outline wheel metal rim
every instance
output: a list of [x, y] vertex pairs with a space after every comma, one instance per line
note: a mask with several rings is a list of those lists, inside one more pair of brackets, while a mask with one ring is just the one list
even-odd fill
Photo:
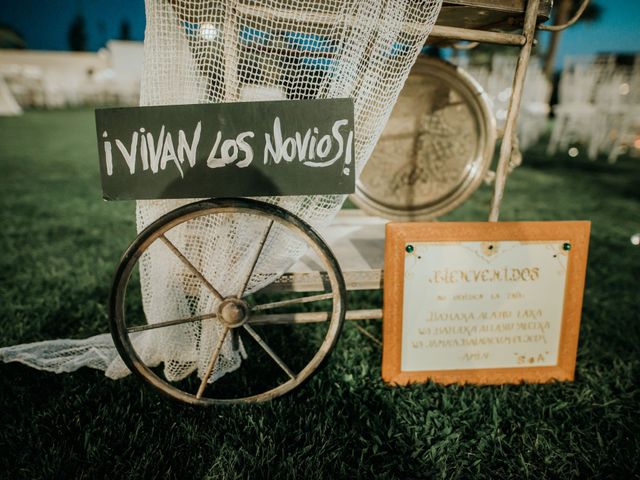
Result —
[[[460, 205], [472, 195], [485, 177], [493, 157], [497, 135], [495, 119], [491, 111], [491, 102], [486, 93], [476, 80], [459, 67], [439, 59], [424, 57], [418, 59], [409, 77], [426, 77], [449, 85], [461, 98], [467, 107], [471, 111], [478, 129], [478, 140], [473, 157], [461, 171], [466, 171], [462, 179], [446, 194], [437, 199], [416, 205], [392, 205], [385, 196], [376, 194], [368, 184], [362, 174], [356, 182], [356, 191], [350, 197], [355, 204], [369, 214], [397, 221], [424, 221], [446, 214]], [[375, 161], [376, 149], [364, 169], [376, 167]], [[385, 144], [385, 133], [383, 132], [378, 144]], [[386, 175], [387, 171], [379, 174]]]
[[[198, 201], [178, 208], [164, 215], [151, 224], [139, 234], [122, 256], [115, 273], [109, 299], [109, 318], [111, 333], [118, 352], [129, 369], [140, 378], [164, 395], [187, 404], [205, 406], [224, 404], [264, 402], [290, 392], [310, 379], [326, 362], [337, 341], [344, 321], [346, 310], [346, 287], [339, 264], [329, 248], [316, 231], [300, 218], [280, 207], [255, 200], [240, 198], [223, 198]], [[274, 388], [262, 393], [238, 398], [221, 398], [199, 397], [181, 390], [156, 374], [141, 360], [131, 341], [130, 334], [132, 328], [127, 328], [124, 301], [128, 284], [134, 267], [146, 249], [162, 235], [174, 227], [192, 219], [212, 213], [218, 214], [243, 213], [269, 218], [272, 222], [277, 222], [305, 238], [307, 245], [312, 247], [327, 268], [326, 272], [331, 286], [332, 310], [328, 316], [329, 324], [323, 340], [314, 356], [296, 376]], [[249, 281], [258, 258], [258, 254], [244, 288]], [[213, 315], [200, 315], [192, 318], [208, 319]], [[166, 322], [164, 326], [170, 326], [170, 322]], [[255, 325], [265, 325], [258, 321]]]

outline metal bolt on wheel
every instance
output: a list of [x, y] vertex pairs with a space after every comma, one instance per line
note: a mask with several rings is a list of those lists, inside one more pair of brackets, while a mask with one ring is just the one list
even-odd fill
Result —
[[[109, 301], [109, 318], [112, 337], [120, 355], [131, 371], [165, 395], [188, 404], [205, 405], [266, 401], [291, 391], [310, 378], [324, 362], [335, 345], [342, 327], [346, 310], [346, 288], [340, 268], [330, 249], [313, 229], [298, 217], [277, 206], [249, 199], [210, 199], [189, 204], [169, 212], [144, 229], [131, 244], [121, 259], [114, 278]], [[211, 283], [170, 239], [167, 233], [184, 223], [202, 216], [231, 214], [255, 217], [266, 224], [262, 237], [256, 240], [248, 268], [242, 279], [241, 289], [232, 295], [222, 296], [218, 286]], [[128, 319], [125, 299], [133, 271], [142, 256], [156, 241], [164, 245], [194, 278], [198, 280], [218, 302], [215, 310], [167, 321], [134, 325], [136, 319]], [[255, 303], [246, 298], [246, 291], [274, 225], [285, 228], [301, 238], [315, 253], [325, 271], [328, 280], [325, 292], [293, 298]], [[207, 353], [209, 360], [206, 370], [195, 381], [197, 387], [190, 391], [179, 384], [169, 382], [163, 375], [144, 363], [132, 340], [131, 334], [174, 327], [195, 322], [218, 322], [218, 338]], [[246, 342], [252, 342], [264, 352], [284, 375], [285, 380], [273, 387], [257, 393], [220, 398], [216, 397], [216, 384], [209, 381], [225, 341], [238, 342], [238, 337], [243, 337]], [[277, 353], [258, 330], [287, 324], [300, 329], [306, 324], [321, 322], [327, 327], [311, 359], [302, 368], [292, 368], [285, 357], [286, 351]], [[308, 310], [314, 303], [320, 311], [290, 312], [291, 308], [303, 306]], [[239, 370], [252, 360], [251, 356], [244, 360]], [[269, 312], [287, 308], [286, 312]]]

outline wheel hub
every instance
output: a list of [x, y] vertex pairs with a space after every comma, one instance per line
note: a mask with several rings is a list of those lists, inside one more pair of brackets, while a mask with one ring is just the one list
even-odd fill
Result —
[[229, 328], [237, 328], [245, 324], [248, 320], [250, 316], [250, 310], [248, 304], [243, 300], [233, 297], [228, 297], [219, 305], [218, 312], [218, 318], [223, 324]]

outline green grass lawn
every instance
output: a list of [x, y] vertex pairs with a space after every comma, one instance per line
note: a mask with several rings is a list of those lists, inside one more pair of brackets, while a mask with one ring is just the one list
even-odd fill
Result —
[[[629, 237], [640, 230], [640, 159], [623, 158], [615, 165], [562, 156], [547, 158], [543, 146], [525, 154], [525, 165], [515, 172], [507, 185], [502, 220], [592, 220], [592, 235], [575, 382], [494, 387], [421, 385], [391, 389], [380, 378], [381, 350], [348, 323], [328, 366], [302, 388], [287, 396], [262, 405], [193, 409], [165, 400], [132, 377], [114, 382], [91, 368], [59, 375], [30, 369], [19, 364], [0, 364], [0, 478], [264, 478], [483, 478], [532, 477], [570, 478], [593, 477], [627, 478], [640, 473], [640, 248], [630, 244]], [[58, 338], [82, 338], [107, 331], [106, 299], [116, 261], [135, 235], [134, 202], [106, 203], [101, 200], [93, 115], [91, 111], [30, 112], [18, 118], [0, 118], [0, 194], [2, 219], [0, 233], [0, 346]], [[485, 220], [491, 191], [484, 186], [464, 205], [446, 220]], [[371, 308], [380, 304], [380, 294], [363, 293], [350, 296], [350, 307]], [[375, 320], [362, 325], [380, 337], [381, 323]]]

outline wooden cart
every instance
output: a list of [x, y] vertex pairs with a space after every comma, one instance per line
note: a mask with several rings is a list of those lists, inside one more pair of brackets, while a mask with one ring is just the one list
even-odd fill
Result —
[[[324, 362], [335, 345], [344, 320], [382, 319], [382, 309], [347, 310], [347, 291], [383, 289], [384, 219], [369, 217], [358, 211], [342, 211], [327, 234], [328, 244], [310, 226], [294, 215], [279, 207], [249, 199], [211, 199], [187, 205], [166, 214], [140, 233], [123, 256], [116, 272], [109, 303], [109, 316], [114, 342], [127, 366], [142, 379], [169, 397], [189, 404], [200, 405], [266, 401], [292, 390], [310, 378]], [[489, 221], [497, 221], [510, 162], [516, 149], [515, 134], [525, 76], [537, 28], [562, 29], [575, 22], [578, 16], [565, 25], [554, 27], [541, 26], [550, 16], [552, 0], [450, 0], [444, 2], [438, 22], [431, 33], [430, 44], [448, 45], [455, 41], [485, 42], [513, 46], [520, 49], [498, 162]], [[230, 214], [252, 216], [265, 225], [264, 234], [257, 239], [250, 263], [251, 267], [239, 292], [225, 298], [172, 243], [166, 234], [173, 228], [196, 217]], [[219, 301], [216, 312], [152, 324], [133, 326], [128, 323], [126, 292], [135, 266], [142, 255], [156, 240], [164, 244]], [[177, 383], [167, 382], [155, 368], [145, 365], [135, 347], [137, 333], [217, 319], [224, 328], [212, 350], [208, 367], [203, 378]], [[279, 375], [274, 386], [265, 386], [263, 375], [258, 378], [260, 385], [249, 393], [233, 394], [244, 385], [243, 381], [227, 381], [225, 377], [208, 388], [211, 374], [228, 335], [237, 347], [239, 331], [248, 335], [271, 360]], [[290, 270], [261, 292], [272, 296], [283, 295], [281, 300], [268, 299], [264, 301], [244, 298], [245, 290], [274, 225], [290, 230], [309, 246], [311, 254], [304, 257]], [[321, 324], [326, 327], [322, 333], [305, 334], [297, 339], [302, 341], [315, 336], [318, 340], [307, 359], [293, 367], [275, 351], [258, 328], [285, 325], [294, 328], [310, 324]], [[587, 6], [585, 1], [577, 15]]]

